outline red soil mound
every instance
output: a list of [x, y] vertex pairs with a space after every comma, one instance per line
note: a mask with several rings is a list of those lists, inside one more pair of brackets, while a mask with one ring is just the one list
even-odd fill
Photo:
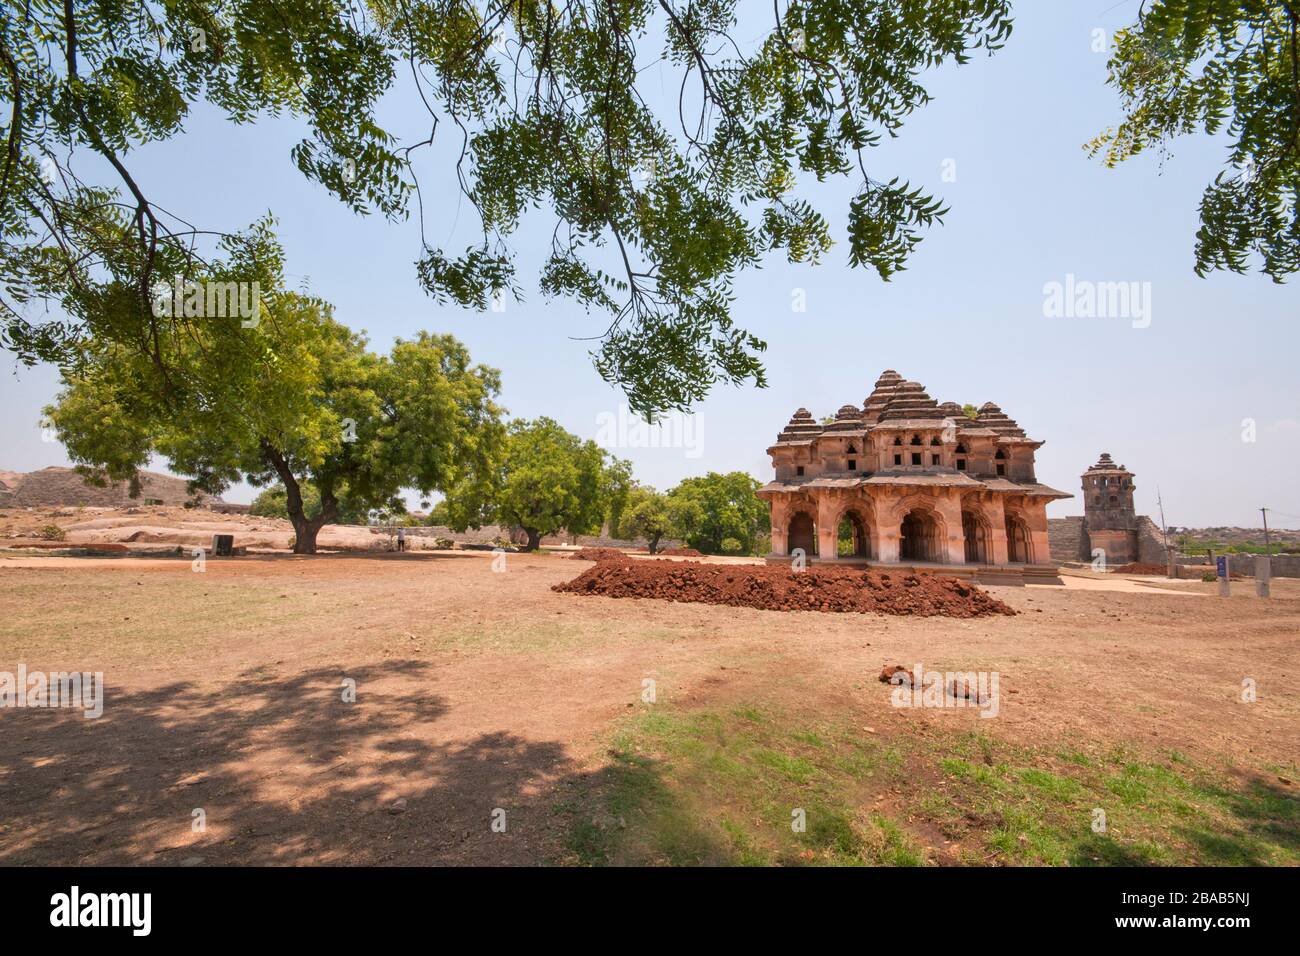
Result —
[[572, 553], [569, 558], [574, 560], [627, 562], [631, 560], [625, 553], [612, 548], [582, 548]]
[[982, 590], [957, 578], [863, 569], [813, 567], [799, 573], [783, 566], [741, 566], [709, 565], [698, 562], [610, 562], [599, 563], [572, 581], [553, 586], [552, 590], [597, 596], [653, 598], [777, 610], [810, 610], [830, 612], [871, 612], [901, 615], [972, 617], [994, 614], [1014, 615], [1016, 611]]
[[667, 556], [690, 557], [704, 557], [703, 553], [694, 548], [684, 547], [661, 549], [658, 554]]

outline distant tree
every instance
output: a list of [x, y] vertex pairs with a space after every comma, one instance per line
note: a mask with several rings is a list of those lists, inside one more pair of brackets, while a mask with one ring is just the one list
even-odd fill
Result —
[[617, 485], [618, 479], [611, 477], [605, 463], [605, 453], [594, 441], [584, 441], [544, 416], [533, 421], [519, 420], [511, 422], [493, 481], [470, 486], [463, 484], [448, 490], [447, 499], [451, 526], [460, 532], [489, 518], [503, 525], [521, 527], [527, 535], [527, 550], [537, 550], [542, 537], [564, 529], [574, 535], [598, 532], [609, 510], [609, 490]]
[[[264, 290], [256, 323], [248, 328], [238, 316], [205, 318], [159, 344], [166, 358], [160, 366], [133, 350], [115, 344], [88, 349], [74, 370], [65, 371], [63, 392], [47, 413], [74, 462], [85, 472], [118, 480], [128, 477], [156, 452], [196, 487], [215, 494], [242, 478], [258, 486], [277, 480], [284, 486], [286, 513], [294, 528], [296, 553], [314, 553], [320, 527], [338, 520], [346, 502], [363, 514], [374, 507], [406, 511], [399, 492], [410, 487], [427, 494], [486, 471], [504, 435], [495, 398], [500, 378], [494, 369], [472, 365], [466, 348], [453, 338], [420, 332], [413, 341], [398, 340], [387, 357], [367, 351], [365, 339], [333, 319], [329, 304], [305, 294], [284, 291], [278, 271], [267, 271], [266, 263], [279, 263], [279, 250], [266, 227], [260, 248], [231, 247], [236, 260], [208, 272], [211, 282], [256, 273]], [[310, 515], [302, 492], [306, 481], [319, 493], [319, 511]]]
[[962, 407], [963, 414], [969, 419], [974, 420], [979, 418], [979, 410], [974, 404], [964, 404]]
[[628, 503], [633, 484], [631, 463], [626, 460], [611, 457], [610, 463], [604, 468], [602, 494], [605, 501], [605, 522], [611, 534], [617, 537], [623, 513]]
[[444, 500], [434, 504], [425, 517], [424, 523], [429, 526], [446, 527], [450, 525], [451, 518], [449, 504]]
[[[197, 277], [203, 241], [228, 223], [196, 223], [193, 209], [160, 206], [133, 161], [140, 152], [181, 162], [193, 144], [171, 144], [195, 114], [244, 123], [288, 115], [304, 133], [290, 155], [298, 170], [351, 209], [400, 221], [458, 189], [480, 232], [465, 249], [438, 247], [422, 228], [414, 278], [436, 300], [476, 308], [516, 291], [514, 237], [526, 215], [545, 216], [552, 239], [536, 282], [541, 292], [605, 314], [607, 329], [592, 355], [600, 375], [623, 388], [638, 412], [688, 407], [719, 381], [765, 383], [761, 340], [734, 324], [734, 278], [775, 252], [794, 262], [819, 262], [833, 244], [828, 220], [799, 190], [809, 181], [848, 178], [852, 194], [843, 213], [847, 261], [887, 279], [903, 267], [922, 234], [945, 214], [941, 202], [886, 172], [871, 152], [929, 100], [923, 73], [999, 49], [1011, 32], [1009, 0], [782, 0], [769, 6], [737, 0], [576, 0], [537, 2], [315, 0], [303, 2], [169, 0], [165, 2], [10, 3], [0, 21], [0, 209], [0, 340], [23, 360], [71, 361], [89, 336], [140, 352], [159, 364], [171, 356], [161, 345], [182, 323], [150, 313], [154, 282]], [[207, 176], [192, 183], [196, 192], [218, 192], [232, 184]], [[393, 100], [420, 103], [417, 117], [392, 110]], [[404, 140], [384, 125], [414, 132]], [[661, 98], [661, 84], [682, 94]]]
[[1105, 131], [1086, 146], [1092, 156], [1101, 153], [1108, 168], [1156, 146], [1164, 154], [1172, 138], [1200, 130], [1209, 135], [1225, 134], [1228, 144], [1225, 166], [1206, 188], [1200, 203], [1200, 226], [1195, 239], [1195, 272], [1202, 277], [1217, 269], [1246, 272], [1252, 255], [1258, 257], [1260, 270], [1278, 282], [1300, 269], [1300, 221], [1297, 206], [1300, 182], [1300, 4], [1295, 0], [1245, 0], [1189, 3], [1184, 0], [1153, 0], [1141, 7], [1135, 25], [1115, 34], [1107, 84], [1118, 90], [1125, 115], [1119, 126]]
[[648, 486], [638, 486], [631, 489], [627, 505], [617, 532], [618, 538], [646, 540], [651, 554], [657, 553], [660, 540], [665, 537], [677, 536], [670, 517], [667, 497]]
[[[281, 483], [277, 482], [260, 491], [250, 506], [249, 515], [289, 520], [287, 488]], [[318, 516], [321, 512], [320, 492], [313, 483], [303, 479], [298, 485], [304, 513], [310, 518]], [[369, 516], [367, 512], [354, 509], [345, 498], [340, 498], [335, 523], [358, 525], [366, 523]]]
[[770, 512], [766, 503], [755, 494], [761, 483], [744, 472], [719, 473], [710, 472], [705, 476], [686, 479], [667, 493], [670, 521], [689, 546], [706, 553], [721, 553], [725, 539], [732, 538], [740, 543], [743, 553], [753, 553], [758, 538], [770, 529]]
[[[275, 483], [261, 491], [254, 499], [249, 510], [250, 515], [259, 517], [278, 518], [288, 520], [287, 490], [283, 484]], [[304, 512], [310, 516], [320, 513], [320, 494], [313, 483], [303, 480], [299, 485], [299, 492]]]

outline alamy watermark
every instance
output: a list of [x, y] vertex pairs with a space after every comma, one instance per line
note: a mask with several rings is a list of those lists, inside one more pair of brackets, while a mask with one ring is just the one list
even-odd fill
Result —
[[1000, 701], [999, 689], [1000, 673], [995, 671], [961, 671], [955, 672], [925, 671], [923, 663], [917, 663], [913, 671], [909, 672], [901, 668], [891, 675], [888, 682], [894, 686], [891, 695], [891, 705], [901, 708], [954, 708], [975, 707], [979, 709], [981, 718], [994, 718], [998, 716]]
[[698, 415], [668, 414], [653, 422], [648, 422], [622, 404], [616, 413], [605, 411], [597, 415], [596, 443], [606, 449], [650, 448], [683, 449], [685, 459], [699, 459], [703, 453], [702, 424]]
[[1123, 281], [1099, 282], [1078, 279], [1071, 273], [1067, 273], [1064, 282], [1050, 281], [1043, 285], [1043, 315], [1048, 318], [1108, 318], [1131, 319], [1133, 328], [1148, 328], [1151, 323], [1151, 282]]
[[56, 672], [28, 671], [25, 664], [19, 664], [17, 672], [0, 671], [0, 708], [58, 708], [81, 709], [85, 719], [94, 719], [103, 715], [104, 681], [102, 672]]
[[152, 312], [157, 317], [215, 318], [240, 317], [242, 328], [256, 328], [260, 323], [260, 282], [238, 282], [194, 281], [178, 277], [171, 282], [160, 283], [152, 288]]

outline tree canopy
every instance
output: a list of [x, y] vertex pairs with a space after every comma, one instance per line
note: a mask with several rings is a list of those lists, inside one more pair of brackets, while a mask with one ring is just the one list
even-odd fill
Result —
[[651, 554], [656, 554], [661, 539], [676, 535], [672, 522], [667, 497], [649, 486], [637, 485], [630, 490], [628, 501], [614, 532], [616, 537], [634, 540], [646, 539]]
[[669, 491], [667, 498], [669, 517], [675, 534], [681, 536], [689, 546], [710, 554], [724, 552], [723, 542], [730, 538], [739, 544], [739, 553], [753, 553], [759, 536], [770, 530], [770, 513], [768, 505], [755, 494], [761, 483], [747, 474], [739, 471], [727, 473], [710, 472], [704, 476], [685, 479]]
[[[420, 332], [413, 340], [397, 340], [388, 356], [368, 351], [364, 337], [336, 321], [328, 304], [307, 294], [284, 291], [278, 274], [260, 270], [267, 294], [259, 299], [257, 320], [208, 316], [185, 324], [159, 341], [160, 365], [139, 352], [117, 344], [95, 344], [64, 374], [65, 389], [47, 412], [74, 462], [95, 477], [126, 480], [155, 453], [166, 457], [173, 472], [190, 477], [192, 485], [215, 494], [242, 478], [257, 486], [279, 481], [286, 490], [286, 511], [296, 530], [295, 551], [311, 553], [320, 527], [337, 519], [344, 504], [363, 514], [373, 507], [405, 511], [399, 492], [412, 487], [426, 494], [456, 484], [473, 484], [489, 467], [505, 434], [496, 404], [500, 377], [494, 369], [472, 364], [466, 348], [453, 338]], [[272, 239], [266, 236], [259, 249], [238, 245], [230, 260], [216, 263], [204, 274], [209, 283], [255, 271], [279, 254]], [[301, 491], [305, 479], [319, 492], [320, 512], [307, 515]]]
[[[1000, 48], [1011, 32], [1008, 0], [781, 0], [738, 27], [739, 0], [328, 0], [295, 4], [242, 0], [126, 0], [83, 4], [35, 2], [9, 8], [0, 20], [0, 163], [0, 341], [23, 361], [73, 362], [92, 338], [141, 353], [160, 366], [168, 357], [160, 345], [175, 320], [149, 308], [154, 284], [203, 272], [208, 239], [246, 240], [226, 223], [191, 223], [183, 209], [162, 209], [131, 170], [134, 149], [181, 135], [194, 104], [207, 103], [238, 124], [282, 114], [301, 119], [307, 132], [289, 157], [303, 174], [357, 212], [421, 220], [415, 277], [434, 299], [482, 309], [497, 294], [522, 294], [511, 239], [526, 214], [545, 217], [554, 237], [536, 283], [544, 295], [565, 297], [602, 314], [594, 365], [642, 413], [690, 406], [718, 382], [764, 384], [761, 340], [737, 326], [730, 313], [733, 279], [771, 252], [810, 264], [823, 258], [833, 243], [828, 221], [798, 192], [799, 178], [851, 177], [858, 186], [847, 211], [847, 260], [886, 279], [903, 267], [924, 230], [943, 217], [941, 202], [874, 166], [869, 152], [930, 98], [920, 79], [926, 70]], [[478, 213], [482, 237], [462, 251], [430, 242], [424, 215], [452, 182]], [[402, 142], [379, 119], [379, 102], [401, 83], [413, 88], [427, 133]], [[423, 159], [447, 137], [455, 168], [431, 168]], [[650, 66], [672, 77], [669, 97], [648, 91]]]
[[1088, 144], [1088, 149], [1112, 167], [1153, 147], [1167, 152], [1171, 139], [1189, 133], [1226, 134], [1228, 145], [1225, 167], [1206, 188], [1200, 203], [1200, 224], [1195, 243], [1195, 271], [1202, 276], [1220, 268], [1245, 273], [1254, 259], [1261, 271], [1279, 282], [1300, 268], [1300, 220], [1296, 219], [1300, 181], [1300, 4], [1292, 0], [1219, 0], [1191, 3], [1182, 0], [1156, 0], [1143, 6], [1134, 27], [1116, 33], [1107, 82], [1119, 92], [1125, 114], [1123, 121]]
[[609, 514], [612, 500], [625, 495], [631, 467], [619, 460], [606, 464], [606, 453], [592, 440], [583, 441], [549, 418], [542, 417], [533, 421], [519, 420], [511, 422], [492, 480], [471, 487], [463, 483], [447, 492], [449, 524], [458, 531], [493, 521], [505, 525], [521, 527], [528, 535], [527, 549], [536, 550], [542, 537], [563, 530], [575, 535], [598, 533]]

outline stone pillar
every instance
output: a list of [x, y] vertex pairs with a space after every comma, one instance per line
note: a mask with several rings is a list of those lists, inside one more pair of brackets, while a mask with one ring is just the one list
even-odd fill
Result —
[[989, 524], [988, 555], [990, 563], [994, 565], [1005, 565], [1009, 563], [1009, 548], [1006, 534], [1005, 511], [1001, 499], [996, 497], [984, 506], [983, 513]]
[[771, 553], [775, 555], [784, 556], [788, 555], [788, 523], [789, 519], [788, 502], [781, 497], [774, 497], [770, 499], [771, 541]]
[[838, 530], [836, 520], [838, 509], [838, 502], [832, 492], [823, 489], [817, 497], [817, 525], [818, 557], [820, 561], [833, 561], [838, 559], [837, 547], [838, 539]]
[[949, 564], [965, 564], [964, 537], [961, 516], [960, 498], [949, 495], [939, 498], [936, 502], [936, 510], [943, 520], [945, 540], [941, 541], [940, 558]]
[[878, 538], [879, 555], [877, 559], [880, 563], [889, 564], [896, 564], [899, 560], [899, 527], [894, 524], [886, 524], [879, 527]]
[[1039, 565], [1052, 565], [1045, 502], [1029, 499], [1026, 503], [1024, 514], [1028, 525], [1033, 557], [1033, 563]]

